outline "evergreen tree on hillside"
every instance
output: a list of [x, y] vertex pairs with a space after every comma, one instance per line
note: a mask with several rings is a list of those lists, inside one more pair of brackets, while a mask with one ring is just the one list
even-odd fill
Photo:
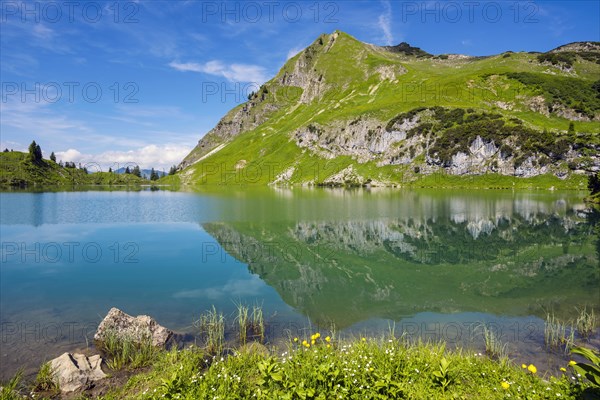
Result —
[[56, 163], [56, 157], [54, 152], [51, 152], [50, 156], [50, 160]]
[[136, 165], [133, 169], [131, 173], [136, 176], [141, 178], [141, 171], [138, 165]]
[[125, 170], [125, 174], [130, 174], [131, 173], [128, 165]]
[[38, 163], [42, 161], [42, 154], [41, 147], [33, 140], [29, 147], [29, 156], [31, 161], [35, 163]]
[[112, 173], [112, 169], [113, 168], [109, 167], [108, 172], [111, 173]]
[[159, 176], [157, 172], [156, 172], [153, 167], [151, 170], [150, 179], [151, 181], [155, 181], [159, 179]]
[[176, 174], [177, 170], [176, 166], [175, 165], [171, 166], [171, 167], [169, 171], [169, 175], [173, 175]]

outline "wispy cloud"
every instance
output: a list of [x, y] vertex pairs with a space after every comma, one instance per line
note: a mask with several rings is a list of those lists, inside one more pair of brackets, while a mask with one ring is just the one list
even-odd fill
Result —
[[543, 7], [539, 6], [537, 10], [537, 15], [530, 18], [532, 22], [540, 23], [555, 37], [563, 36], [564, 33], [574, 28], [574, 26], [567, 23], [563, 18], [565, 10], [557, 7], [553, 7], [547, 4]]
[[383, 39], [387, 45], [393, 45], [394, 40], [391, 27], [392, 11], [391, 4], [389, 0], [382, 0], [381, 3], [384, 8], [384, 13], [379, 15], [378, 22], [379, 27], [382, 31], [383, 35]]
[[264, 282], [256, 275], [252, 275], [249, 279], [242, 279], [230, 280], [222, 286], [214, 287], [210, 287], [199, 289], [185, 290], [174, 293], [172, 297], [179, 298], [207, 298], [214, 300], [225, 298], [247, 297], [259, 295], [265, 286]]
[[286, 60], [288, 60], [295, 56], [296, 55], [304, 49], [300, 47], [294, 47], [288, 51]]
[[243, 82], [264, 83], [268, 79], [264, 68], [256, 65], [242, 64], [231, 64], [227, 65], [220, 61], [216, 60], [212, 60], [203, 64], [190, 62], [184, 63], [173, 61], [168, 64], [170, 67], [179, 71], [203, 73], [216, 76], [221, 76], [232, 82]]

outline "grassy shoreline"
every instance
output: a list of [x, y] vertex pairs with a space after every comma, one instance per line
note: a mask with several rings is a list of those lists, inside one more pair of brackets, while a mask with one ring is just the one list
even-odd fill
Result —
[[[481, 351], [459, 347], [450, 349], [444, 341], [436, 342], [396, 335], [393, 326], [379, 337], [339, 337], [335, 331], [325, 333], [305, 331], [304, 336], [290, 337], [277, 344], [264, 345], [264, 324], [257, 313], [240, 305], [234, 328], [239, 330], [236, 340], [225, 342], [223, 315], [214, 309], [205, 312], [198, 322], [202, 346], [195, 344], [182, 348], [174, 342], [169, 350], [153, 347], [150, 340], [136, 343], [125, 337], [114, 337], [103, 344], [95, 343], [104, 358], [104, 369], [108, 376], [85, 389], [70, 393], [61, 393], [48, 362], [41, 366], [34, 383], [23, 382], [20, 372], [11, 381], [0, 384], [0, 400], [33, 398], [56, 399], [93, 399], [106, 400], [129, 399], [238, 399], [247, 398], [270, 399], [499, 399], [512, 398], [535, 399], [600, 399], [600, 373], [591, 378], [579, 368], [584, 364], [566, 359], [560, 370], [538, 370], [533, 360], [523, 360], [526, 364], [518, 365], [508, 358], [504, 345], [484, 325], [485, 349]], [[592, 338], [596, 324], [594, 314], [585, 310], [580, 315], [590, 317], [585, 321], [576, 320], [578, 335], [584, 338]], [[561, 340], [545, 345], [558, 349], [569, 349], [570, 345]], [[595, 361], [596, 369], [600, 371], [600, 361]], [[599, 380], [596, 385], [586, 378]], [[238, 317], [248, 315], [247, 320]]]
[[[138, 369], [102, 388], [62, 397], [73, 399], [94, 398], [104, 400], [129, 399], [230, 399], [247, 398], [270, 399], [378, 399], [396, 398], [417, 399], [498, 399], [513, 398], [536, 399], [594, 399], [600, 392], [567, 363], [560, 377], [539, 374], [534, 364], [518, 366], [506, 358], [495, 359], [483, 354], [460, 349], [447, 351], [444, 344], [409, 341], [398, 338], [358, 338], [351, 340], [340, 340], [316, 333], [306, 339], [292, 338], [286, 350], [278, 354], [255, 341], [217, 355], [194, 345], [185, 349], [173, 349], [156, 353], [149, 367]], [[56, 390], [37, 391], [36, 398], [61, 398]], [[2, 393], [1, 399], [19, 399], [24, 397]]]

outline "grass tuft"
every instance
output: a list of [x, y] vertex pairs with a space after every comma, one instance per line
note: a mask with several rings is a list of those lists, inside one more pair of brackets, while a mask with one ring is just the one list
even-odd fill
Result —
[[54, 380], [52, 368], [50, 363], [46, 361], [40, 368], [36, 376], [33, 389], [36, 391], [41, 391], [58, 393], [59, 387], [58, 383]]
[[119, 370], [124, 368], [135, 369], [147, 366], [151, 364], [155, 358], [158, 350], [152, 343], [150, 335], [144, 335], [141, 341], [137, 341], [130, 337], [126, 336], [120, 335], [115, 331], [107, 331], [104, 341], [100, 344], [99, 348], [105, 354], [107, 359], [106, 363], [108, 367], [114, 370]]
[[587, 307], [585, 307], [581, 310], [577, 309], [579, 315], [578, 316], [576, 322], [577, 331], [578, 331], [582, 338], [587, 339], [592, 335], [597, 324], [596, 317], [592, 308], [590, 312], [587, 312]]
[[484, 340], [485, 346], [485, 351], [487, 355], [494, 359], [498, 360], [503, 359], [507, 357], [507, 344], [505, 343], [503, 344], [491, 328], [486, 325], [482, 323], [478, 326], [481, 328]]
[[254, 305], [252, 311], [252, 328], [254, 336], [258, 338], [260, 342], [264, 342], [265, 336], [265, 329], [263, 313], [262, 306]]
[[574, 329], [561, 322], [552, 314], [548, 314], [546, 320], [544, 333], [545, 341], [545, 345], [550, 348], [557, 349], [563, 349], [567, 355], [574, 344]]
[[200, 331], [206, 337], [205, 345], [208, 352], [215, 354], [221, 354], [223, 350], [225, 334], [225, 320], [223, 314], [217, 311], [213, 305], [212, 309], [202, 314], [199, 321]]

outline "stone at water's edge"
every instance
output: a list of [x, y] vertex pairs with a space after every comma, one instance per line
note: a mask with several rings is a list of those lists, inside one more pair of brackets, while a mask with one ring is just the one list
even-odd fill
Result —
[[50, 367], [55, 381], [62, 392], [71, 392], [79, 389], [88, 387], [92, 383], [106, 377], [106, 374], [101, 370], [102, 359], [99, 354], [88, 357], [82, 354], [74, 353], [65, 353], [60, 356], [50, 361]]
[[139, 343], [150, 338], [153, 345], [157, 347], [163, 347], [171, 336], [174, 335], [172, 331], [158, 324], [153, 318], [144, 315], [133, 317], [116, 308], [113, 307], [99, 325], [94, 337], [95, 341], [103, 342], [108, 333], [114, 334], [119, 338], [128, 339], [133, 341]]

